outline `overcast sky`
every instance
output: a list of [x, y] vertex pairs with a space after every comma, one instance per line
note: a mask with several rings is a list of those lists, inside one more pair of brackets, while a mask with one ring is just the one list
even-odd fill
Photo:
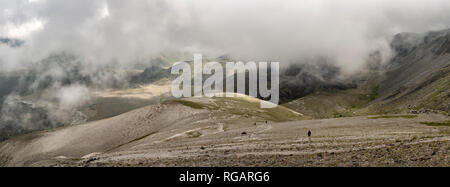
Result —
[[387, 57], [389, 53], [389, 38], [394, 34], [401, 32], [421, 32], [450, 28], [450, 0], [444, 0], [269, 0], [52, 0], [0, 0], [0, 37], [18, 38], [27, 42], [21, 48], [12, 48], [6, 45], [0, 45], [0, 65], [7, 69], [44, 58], [50, 54], [62, 51], [73, 53], [91, 62], [102, 64], [114, 61], [124, 64], [154, 55], [166, 50], [187, 51], [208, 54], [221, 54], [226, 53], [236, 56], [254, 60], [267, 58], [283, 60], [316, 56], [324, 56], [334, 59], [336, 63], [350, 72], [360, 67], [369, 53], [380, 49]]

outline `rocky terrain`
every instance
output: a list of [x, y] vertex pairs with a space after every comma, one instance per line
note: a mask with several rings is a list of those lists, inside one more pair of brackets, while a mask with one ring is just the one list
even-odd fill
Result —
[[[139, 109], [111, 118], [79, 125], [59, 128], [47, 131], [32, 133], [0, 143], [0, 164], [4, 166], [444, 166], [449, 167], [450, 136], [449, 117], [437, 114], [423, 115], [404, 115], [357, 117], [332, 119], [291, 121], [296, 119], [301, 119], [302, 115], [285, 108], [279, 108], [253, 113], [252, 103], [258, 102], [251, 98], [236, 100], [234, 103], [218, 99], [198, 98], [194, 100], [175, 101]], [[233, 112], [234, 104], [248, 107]], [[313, 132], [312, 137], [307, 137], [308, 128]], [[282, 116], [274, 115], [278, 113]]]
[[415, 114], [424, 113], [440, 113], [444, 115], [448, 115], [450, 111], [450, 30], [441, 30], [443, 31], [430, 32], [422, 34], [406, 33], [402, 33], [395, 36], [391, 44], [396, 54], [389, 63], [379, 66], [374, 70], [359, 77], [354, 80], [358, 86], [354, 88], [341, 90], [337, 89], [331, 91], [322, 89], [316, 90], [311, 94], [284, 104], [283, 105], [316, 118], [345, 117], [376, 114], [392, 114], [411, 113]]
[[[373, 65], [368, 71], [345, 79], [339, 77], [339, 69], [326, 63], [293, 65], [283, 70], [280, 79], [280, 94], [282, 105], [272, 109], [263, 109], [259, 107], [262, 100], [242, 95], [234, 98], [196, 98], [174, 99], [169, 94], [171, 76], [167, 67], [174, 61], [185, 58], [162, 55], [149, 67], [140, 70], [123, 72], [119, 76], [110, 70], [88, 74], [77, 67], [77, 59], [69, 55], [54, 56], [43, 62], [44, 68], [24, 77], [2, 75], [0, 95], [2, 117], [0, 121], [1, 140], [0, 145], [0, 166], [440, 166], [449, 167], [450, 135], [449, 113], [450, 101], [450, 30], [420, 34], [402, 33], [395, 36], [392, 45], [395, 55], [389, 63]], [[82, 104], [66, 108], [61, 96], [48, 98], [48, 94], [74, 85], [81, 85], [94, 91], [86, 96], [93, 97]], [[58, 77], [44, 70], [51, 66], [59, 67], [65, 76]], [[116, 77], [106, 85], [96, 85], [94, 79]], [[216, 59], [222, 62], [230, 60], [230, 56], [222, 56]], [[308, 138], [306, 133], [311, 128], [313, 136]], [[64, 114], [54, 118], [55, 111]]]

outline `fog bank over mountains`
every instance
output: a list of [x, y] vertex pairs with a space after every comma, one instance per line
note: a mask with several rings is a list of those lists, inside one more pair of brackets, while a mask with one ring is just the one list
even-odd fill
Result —
[[[100, 90], [129, 89], [170, 77], [168, 67], [175, 61], [191, 61], [194, 53], [202, 53], [207, 60], [232, 61], [277, 61], [281, 63], [280, 94], [282, 103], [290, 102], [319, 90], [346, 90], [358, 87], [349, 77], [384, 68], [395, 69], [397, 62], [414, 62], [421, 56], [434, 57], [430, 49], [439, 48], [446, 52], [446, 37], [440, 35], [438, 43], [430, 40], [428, 31], [450, 28], [450, 0], [399, 0], [394, 2], [386, 0], [368, 0], [364, 1], [350, 0], [300, 0], [248, 0], [244, 1], [230, 0], [151, 0], [143, 1], [99, 0], [0, 0], [0, 115], [0, 139], [37, 130], [48, 129], [63, 125], [85, 123], [89, 117], [80, 111], [86, 108], [94, 110], [110, 105], [96, 104], [93, 92]], [[395, 92], [400, 84], [384, 84], [385, 95]], [[398, 82], [410, 80], [411, 73], [396, 73], [392, 76], [402, 75]], [[420, 62], [409, 72], [417, 73], [425, 63]], [[447, 62], [445, 55], [436, 68]], [[424, 48], [423, 53], [415, 48]], [[112, 112], [103, 118], [117, 113]], [[142, 105], [133, 105], [129, 109]], [[144, 103], [139, 100], [134, 103]]]
[[14, 70], [46, 58], [53, 53], [65, 52], [78, 56], [84, 64], [127, 64], [138, 61], [144, 61], [166, 50], [185, 51], [214, 55], [229, 54], [240, 59], [279, 61], [284, 64], [302, 59], [321, 57], [329, 58], [345, 73], [352, 73], [363, 68], [369, 55], [378, 50], [383, 63], [393, 56], [389, 44], [393, 34], [405, 31], [412, 32], [422, 32], [450, 27], [450, 2], [445, 0], [401, 0], [397, 1], [379, 0], [358, 1], [354, 0], [335, 1], [331, 0], [282, 1], [266, 0], [227, 1], [223, 0], [201, 0], [197, 1], [179, 0], [124, 1], [116, 0], [101, 0], [97, 1], [81, 0], [60, 1], [56, 0], [1, 0], [0, 37], [13, 39], [19, 41], [25, 41], [19, 48], [10, 45], [0, 44], [0, 64], [3, 70]]

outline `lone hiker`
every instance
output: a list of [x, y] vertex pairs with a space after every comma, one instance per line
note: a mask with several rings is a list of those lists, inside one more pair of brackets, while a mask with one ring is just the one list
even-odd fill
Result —
[[307, 134], [309, 138], [310, 137], [311, 137], [312, 132], [310, 131], [312, 130], [308, 130]]

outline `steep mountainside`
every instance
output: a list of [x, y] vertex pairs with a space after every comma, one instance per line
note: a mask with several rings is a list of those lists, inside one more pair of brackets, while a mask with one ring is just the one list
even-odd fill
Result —
[[67, 126], [29, 134], [13, 138], [0, 143], [0, 166], [23, 166], [30, 165], [36, 162], [60, 156], [69, 157], [82, 157], [91, 153], [100, 152], [108, 152], [130, 146], [142, 140], [148, 140], [154, 143], [165, 142], [180, 138], [194, 139], [199, 137], [212, 135], [237, 128], [248, 127], [253, 127], [257, 124], [265, 124], [273, 122], [281, 122], [297, 120], [301, 119], [302, 115], [287, 108], [280, 106], [270, 109], [259, 109], [260, 100], [248, 97], [240, 97], [238, 98], [192, 98], [180, 100], [167, 101], [161, 104], [144, 107], [110, 118], [91, 122], [80, 125]]
[[370, 114], [395, 113], [441, 113], [448, 114], [450, 110], [450, 29], [441, 31], [431, 32], [423, 34], [407, 33], [402, 33], [395, 36], [391, 44], [394, 51], [395, 55], [391, 61], [385, 65], [355, 79], [358, 86], [356, 88], [344, 90], [334, 90], [328, 91], [324, 90], [316, 91], [309, 95], [283, 105], [314, 118], [345, 117]]
[[379, 88], [379, 92], [380, 96], [371, 108], [380, 111], [402, 111], [417, 112], [414, 110], [438, 110], [446, 112], [450, 112], [450, 29], [437, 32], [430, 32], [420, 37], [416, 34], [402, 34], [396, 35], [392, 43], [393, 48], [398, 54], [387, 67], [386, 73], [381, 82]]

